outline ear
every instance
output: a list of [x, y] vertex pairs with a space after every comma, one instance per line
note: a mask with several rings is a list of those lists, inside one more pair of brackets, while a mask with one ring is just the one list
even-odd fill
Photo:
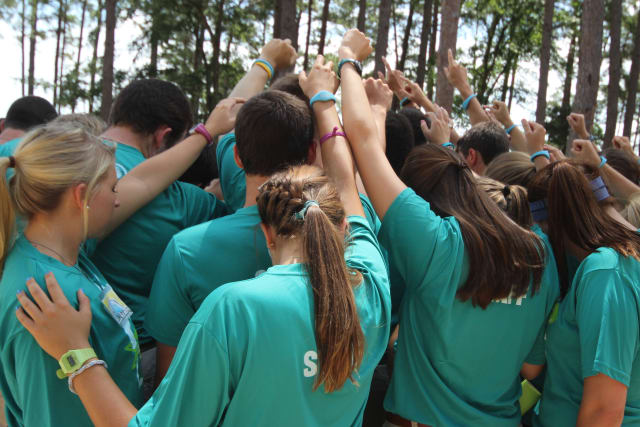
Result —
[[320, 159], [319, 159], [321, 152], [320, 153], [318, 149], [319, 147], [319, 141], [314, 138], [311, 145], [310, 144], [307, 156], [307, 161], [306, 163], [310, 165], [315, 164], [318, 159], [320, 162], [320, 168], [322, 164]]
[[168, 134], [173, 130], [166, 125], [160, 125], [153, 133], [153, 151], [158, 152], [162, 151], [166, 148], [165, 143], [165, 139]]
[[268, 248], [271, 248], [275, 246], [275, 237], [273, 231], [273, 229], [269, 226], [268, 226], [261, 222], [260, 225], [262, 231], [265, 237], [266, 242]]
[[81, 183], [74, 186], [70, 188], [71, 192], [72, 199], [74, 206], [81, 210], [83, 209], [87, 190], [87, 186], [85, 183]]
[[234, 155], [234, 159], [236, 164], [240, 169], [244, 169], [243, 163], [242, 162], [238, 153], [237, 144], [233, 146]]
[[469, 148], [467, 156], [466, 155], [465, 160], [470, 168], [472, 169], [476, 166], [478, 158], [478, 154], [476, 150], [472, 148]]
[[341, 225], [341, 230], [343, 234], [346, 234], [347, 229], [348, 225], [348, 221], [346, 215]]

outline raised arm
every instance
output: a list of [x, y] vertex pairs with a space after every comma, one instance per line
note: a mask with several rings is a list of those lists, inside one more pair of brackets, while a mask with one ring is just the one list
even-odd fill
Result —
[[443, 69], [450, 84], [459, 91], [464, 102], [466, 102], [466, 110], [472, 125], [489, 120], [481, 104], [473, 93], [468, 81], [467, 70], [461, 65], [456, 62], [453, 56], [451, 49], [448, 49], [448, 66]]
[[550, 155], [548, 151], [544, 149], [546, 129], [542, 125], [522, 119], [522, 122], [526, 144], [526, 148], [525, 152], [531, 156], [537, 171], [541, 170], [550, 163]]
[[[139, 209], [147, 204], [182, 175], [187, 168], [194, 162], [207, 143], [207, 139], [197, 132], [169, 149], [145, 161], [133, 169], [119, 181], [117, 188], [120, 205], [115, 211], [107, 228], [106, 235], [123, 222]], [[211, 136], [219, 135], [227, 132], [233, 128], [237, 111], [244, 100], [236, 98], [231, 98], [222, 101], [218, 104], [207, 120], [205, 127]]]
[[503, 125], [510, 138], [510, 145], [513, 150], [518, 151], [527, 152], [526, 142], [524, 133], [511, 119], [509, 110], [505, 102], [495, 100], [491, 106], [486, 106], [496, 119], [498, 121]]
[[[344, 126], [361, 176], [370, 199], [379, 218], [382, 219], [388, 208], [395, 199], [406, 187], [396, 175], [389, 163], [378, 139], [378, 133], [373, 122], [373, 115], [360, 76], [352, 62], [344, 62], [341, 71], [342, 107]], [[344, 36], [339, 51], [340, 60], [352, 60], [363, 61], [371, 52], [370, 41], [359, 30], [351, 29]]]
[[[322, 135], [320, 145], [324, 169], [333, 180], [338, 190], [347, 215], [356, 215], [364, 217], [364, 212], [357, 192], [355, 177], [355, 167], [349, 146], [344, 134], [333, 100], [322, 101], [316, 100], [312, 106], [319, 134]], [[299, 84], [309, 99], [313, 99], [316, 94], [328, 92], [333, 94], [337, 89], [339, 83], [335, 74], [332, 70], [334, 64], [330, 61], [325, 64], [324, 57], [319, 54], [308, 76], [303, 70], [299, 76]]]
[[393, 93], [387, 84], [385, 84], [383, 80], [379, 79], [367, 78], [363, 83], [369, 104], [371, 108], [382, 149], [386, 151], [386, 121], [387, 111], [391, 110], [391, 106], [393, 99]]

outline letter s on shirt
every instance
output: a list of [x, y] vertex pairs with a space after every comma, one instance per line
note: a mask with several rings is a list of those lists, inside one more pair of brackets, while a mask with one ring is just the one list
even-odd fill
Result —
[[303, 361], [306, 367], [303, 371], [304, 377], [312, 377], [316, 375], [318, 371], [317, 362], [316, 364], [317, 358], [317, 352], [309, 350], [305, 353]]

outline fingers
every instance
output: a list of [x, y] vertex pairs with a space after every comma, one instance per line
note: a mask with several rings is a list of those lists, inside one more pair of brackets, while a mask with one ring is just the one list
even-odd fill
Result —
[[382, 72], [378, 71], [377, 74], [378, 72], [378, 78], [383, 81], [387, 81], [385, 80], [385, 76]]
[[[51, 309], [53, 304], [49, 297], [45, 293], [42, 289], [32, 277], [26, 283], [30, 293], [35, 302], [38, 306], [42, 312], [46, 312]], [[48, 273], [47, 276], [51, 274], [52, 273]]]
[[448, 61], [449, 67], [450, 67], [456, 64], [455, 60], [453, 56], [452, 50], [450, 49], [448, 49]]
[[41, 318], [42, 312], [38, 306], [31, 300], [23, 290], [19, 290], [17, 294], [17, 298], [21, 305], [24, 312], [32, 319], [37, 319]]
[[525, 135], [526, 135], [533, 132], [533, 128], [530, 123], [526, 119], [522, 119], [521, 121]]
[[430, 139], [429, 137], [431, 132], [427, 125], [426, 121], [425, 120], [421, 120], [420, 122], [420, 126], [424, 136], [428, 139]]
[[305, 81], [306, 82], [308, 78], [305, 71], [303, 69], [298, 75], [298, 80], [301, 85], [303, 85]]
[[35, 323], [25, 312], [22, 307], [17, 307], [16, 312], [16, 318], [17, 316], [19, 322], [32, 334], [34, 333]]
[[393, 71], [385, 56], [382, 57], [383, 64], [384, 64], [387, 71], [387, 73], [391, 73]]
[[77, 293], [77, 297], [79, 305], [79, 312], [86, 315], [87, 313], [91, 316], [91, 311], [90, 302], [89, 298], [85, 295], [81, 288]]
[[321, 54], [317, 55], [316, 59], [314, 63], [314, 67], [320, 65], [318, 66], [322, 66], [324, 63], [324, 59], [323, 55], [319, 55]]
[[45, 276], [45, 280], [48, 292], [51, 297], [52, 302], [56, 303], [69, 304], [68, 300], [62, 291], [53, 273], [49, 273]]

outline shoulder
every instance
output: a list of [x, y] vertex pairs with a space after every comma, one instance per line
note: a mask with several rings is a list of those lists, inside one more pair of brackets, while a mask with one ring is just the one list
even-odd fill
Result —
[[634, 299], [639, 299], [640, 289], [640, 262], [633, 258], [624, 256], [610, 248], [600, 248], [585, 258], [579, 266], [575, 279], [577, 296], [583, 298], [587, 297], [599, 299], [625, 295]]

